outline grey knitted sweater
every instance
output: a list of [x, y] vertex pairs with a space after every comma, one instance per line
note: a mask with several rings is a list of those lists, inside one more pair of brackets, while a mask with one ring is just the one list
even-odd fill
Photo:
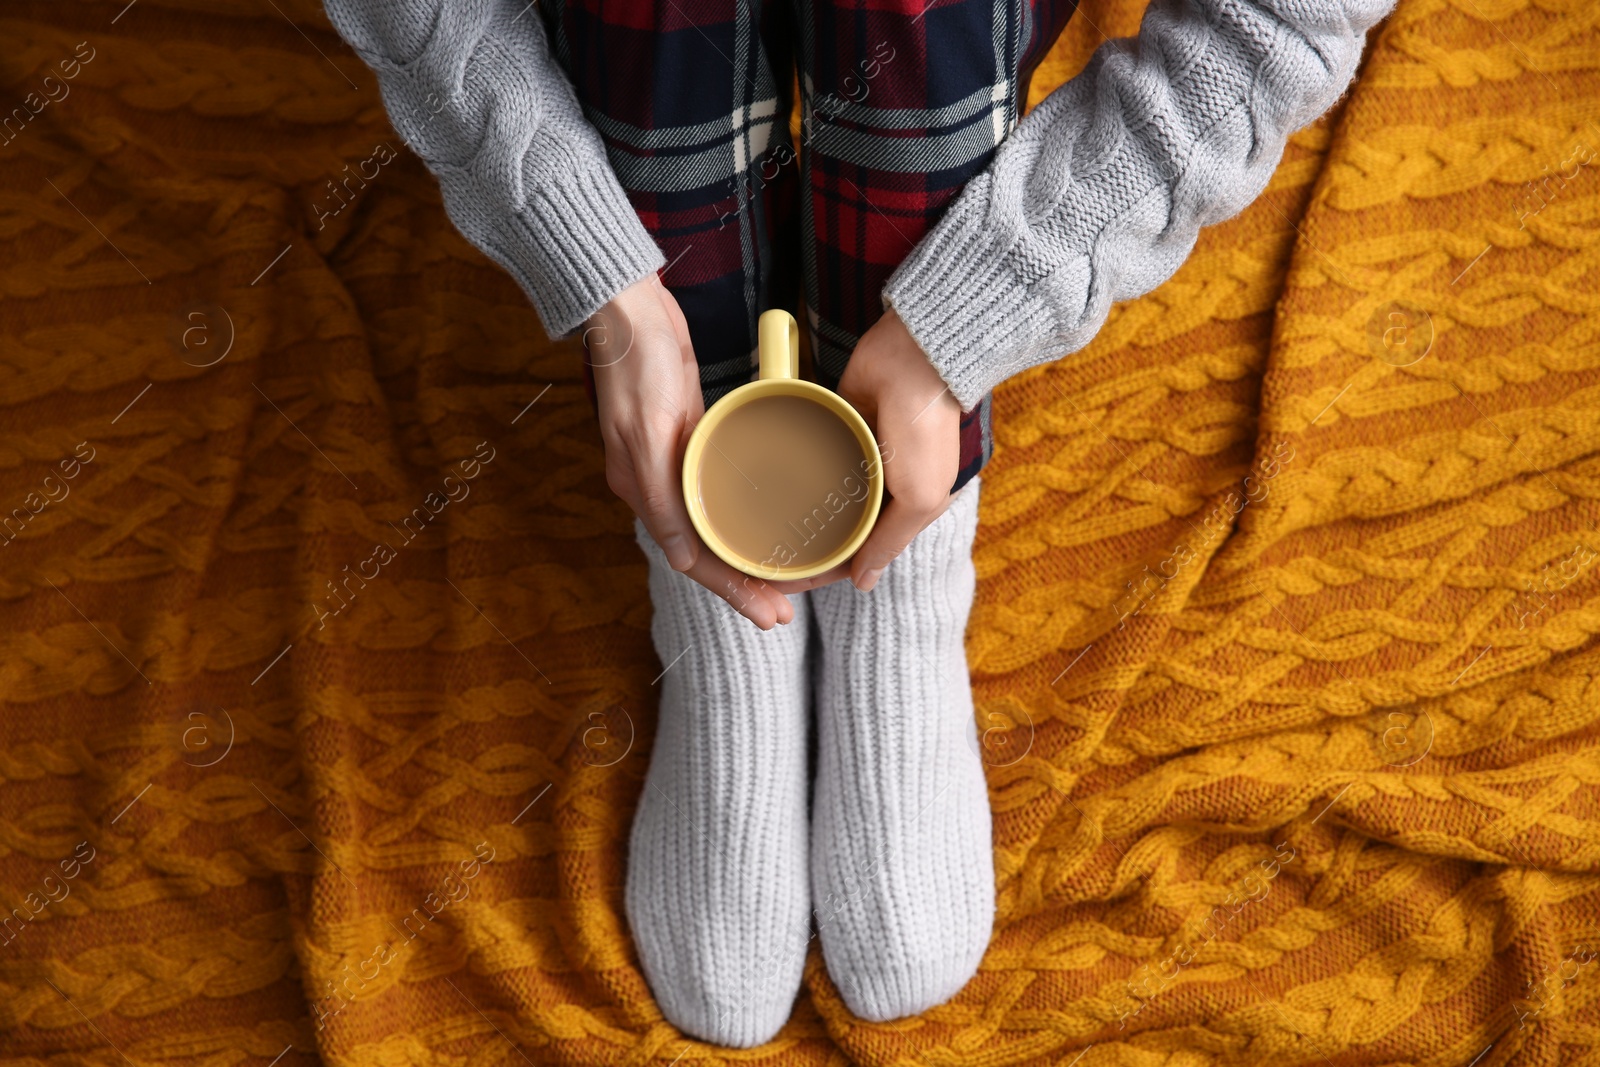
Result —
[[[882, 299], [895, 309], [967, 411], [1004, 378], [1085, 347], [1104, 322], [1111, 302], [1147, 293], [1172, 275], [1193, 248], [1199, 227], [1235, 216], [1264, 190], [1290, 135], [1336, 103], [1354, 77], [1368, 29], [1389, 13], [1396, 0], [1152, 0], [1136, 38], [1105, 41], [1082, 72], [1049, 96], [1007, 136], [988, 170], [971, 180], [944, 217], [888, 280]], [[569, 334], [608, 299], [664, 264], [664, 257], [631, 208], [567, 79], [549, 50], [541, 20], [525, 0], [324, 0], [334, 27], [377, 74], [385, 106], [398, 133], [440, 180], [445, 207], [464, 236], [518, 279], [553, 337]]]

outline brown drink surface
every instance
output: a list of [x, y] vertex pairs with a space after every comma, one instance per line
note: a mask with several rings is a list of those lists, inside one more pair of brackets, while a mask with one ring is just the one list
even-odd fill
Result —
[[800, 566], [818, 562], [842, 546], [852, 536], [863, 519], [870, 486], [868, 472], [877, 458], [868, 459], [851, 427], [831, 410], [804, 397], [779, 395], [756, 398], [730, 412], [710, 434], [699, 465], [700, 497], [711, 526], [729, 548], [748, 560], [768, 566]]

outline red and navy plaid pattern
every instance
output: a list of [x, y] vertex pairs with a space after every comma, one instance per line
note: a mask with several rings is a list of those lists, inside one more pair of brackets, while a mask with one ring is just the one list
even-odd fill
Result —
[[[541, 4], [554, 46], [631, 202], [668, 259], [660, 278], [682, 306], [695, 348], [707, 406], [755, 374], [756, 323], [762, 311], [778, 306], [795, 312], [809, 327], [815, 371], [820, 384], [835, 388], [858, 339], [882, 313], [880, 293], [890, 273], [933, 226], [967, 181], [987, 167], [998, 144], [1016, 123], [1032, 72], [1076, 7], [1074, 0], [581, 0]], [[992, 453], [991, 400], [987, 397], [961, 419], [961, 465], [952, 493], [980, 471]], [[796, 68], [801, 95], [802, 144], [793, 145], [788, 125]]]

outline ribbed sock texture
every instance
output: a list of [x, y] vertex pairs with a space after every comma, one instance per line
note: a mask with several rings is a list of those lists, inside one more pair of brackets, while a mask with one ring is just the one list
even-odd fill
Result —
[[822, 645], [817, 666], [818, 762], [812, 838], [811, 869], [816, 918], [828, 969], [848, 1006], [860, 1017], [878, 1022], [915, 1014], [951, 998], [975, 973], [989, 941], [995, 908], [990, 808], [980, 755], [963, 638], [976, 584], [971, 549], [977, 526], [979, 479], [975, 478], [887, 569], [874, 589], [863, 594], [844, 581], [810, 592]]
[[646, 781], [633, 826], [626, 884], [626, 909], [644, 973], [664, 1016], [686, 1034], [717, 1044], [745, 1048], [770, 1040], [789, 1017], [799, 986], [809, 935], [810, 894], [807, 873], [807, 734], [809, 710], [808, 630], [811, 610], [805, 596], [794, 596], [795, 620], [765, 633], [735, 613], [728, 603], [672, 568], [642, 525], [636, 522], [636, 538], [649, 560], [649, 586], [653, 606], [652, 637], [665, 672], [660, 679], [659, 723]]

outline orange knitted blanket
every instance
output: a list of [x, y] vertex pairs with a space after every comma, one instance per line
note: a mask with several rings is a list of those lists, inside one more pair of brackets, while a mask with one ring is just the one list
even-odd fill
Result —
[[[1595, 1064], [1600, 1051], [1600, 16], [1596, 0], [1400, 0], [1341, 107], [1294, 139], [1268, 191], [1241, 216], [1206, 231], [1177, 277], [1116, 310], [1091, 348], [1002, 388], [978, 535], [979, 601], [968, 638], [996, 822], [999, 917], [981, 973], [955, 1000], [916, 1019], [866, 1025], [848, 1016], [814, 949], [793, 1019], [771, 1045], [737, 1053], [682, 1038], [655, 1009], [621, 915], [626, 834], [652, 742], [655, 688], [644, 570], [624, 506], [610, 495], [573, 344], [548, 344], [517, 286], [451, 229], [431, 178], [387, 127], [373, 78], [331, 31], [314, 0], [13, 0], [0, 20], [0, 849], [0, 1065], [196, 1065], [801, 1065]], [[1033, 88], [1037, 101], [1105, 38], [1134, 33], [1146, 0], [1086, 0]]]

